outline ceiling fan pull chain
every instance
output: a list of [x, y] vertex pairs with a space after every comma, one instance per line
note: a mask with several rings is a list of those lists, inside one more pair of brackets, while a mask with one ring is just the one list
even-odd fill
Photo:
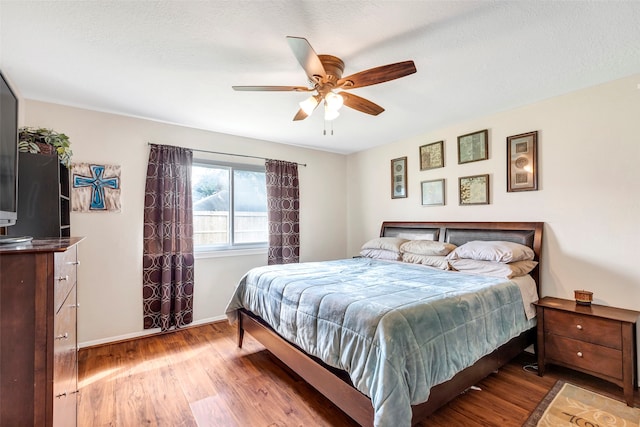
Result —
[[[326, 123], [327, 125], [327, 120], [324, 121], [324, 126], [323, 135], [326, 136], [327, 134]], [[334, 133], [333, 130], [333, 121], [330, 121], [331, 127], [330, 131], [330, 135], [332, 135], [332, 137]]]

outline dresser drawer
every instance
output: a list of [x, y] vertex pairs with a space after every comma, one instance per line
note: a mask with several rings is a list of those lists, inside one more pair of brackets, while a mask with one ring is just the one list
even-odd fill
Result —
[[76, 287], [72, 288], [57, 314], [54, 317], [54, 353], [53, 376], [53, 427], [66, 427], [75, 425], [77, 392], [77, 352], [76, 323], [77, 313]]
[[66, 389], [68, 380], [75, 377], [75, 363], [77, 348], [77, 339], [76, 335], [77, 327], [76, 318], [77, 308], [75, 287], [64, 301], [60, 310], [54, 317], [54, 386], [59, 385]]
[[622, 356], [622, 352], [618, 350], [552, 334], [545, 334], [546, 358], [552, 361], [556, 361], [569, 366], [575, 367], [594, 372], [598, 372], [604, 375], [621, 380], [623, 377]]
[[72, 247], [66, 251], [55, 253], [54, 282], [55, 307], [53, 311], [57, 313], [72, 287], [76, 284], [77, 266], [77, 255], [76, 248]]
[[612, 320], [588, 316], [575, 313], [570, 313], [553, 310], [545, 310], [544, 315], [544, 329], [545, 333], [551, 333], [612, 348], [618, 350], [622, 349], [622, 327], [619, 321]]

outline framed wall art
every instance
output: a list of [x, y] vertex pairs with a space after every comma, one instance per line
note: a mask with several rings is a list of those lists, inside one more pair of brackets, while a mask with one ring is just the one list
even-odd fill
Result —
[[507, 192], [528, 191], [538, 190], [537, 175], [537, 131], [516, 135], [507, 137]]
[[407, 198], [407, 156], [391, 160], [391, 199], [400, 198]]
[[458, 164], [473, 162], [488, 159], [488, 129], [479, 131], [463, 135], [458, 137]]
[[488, 173], [483, 175], [479, 175], [462, 177], [459, 178], [459, 205], [476, 205], [489, 204], [489, 177]]
[[71, 208], [72, 212], [120, 212], [121, 208], [120, 197], [121, 199], [121, 167], [118, 165], [112, 165], [85, 163], [73, 163], [71, 170], [71, 186], [72, 203]]
[[444, 140], [420, 146], [419, 150], [420, 158], [420, 171], [444, 167], [444, 157], [443, 148]]
[[445, 179], [438, 179], [436, 180], [421, 181], [422, 203], [423, 206], [440, 206], [445, 205]]

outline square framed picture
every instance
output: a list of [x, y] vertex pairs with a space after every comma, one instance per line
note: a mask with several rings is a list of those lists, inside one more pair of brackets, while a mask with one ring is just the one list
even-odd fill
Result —
[[507, 137], [507, 192], [530, 191], [538, 190], [537, 169], [537, 131], [516, 135]]
[[462, 177], [459, 178], [459, 205], [478, 205], [489, 204], [489, 177], [488, 173], [483, 175], [479, 175]]
[[420, 146], [419, 150], [420, 158], [420, 171], [444, 167], [444, 155], [443, 148], [444, 140]]
[[458, 164], [473, 162], [488, 159], [488, 129], [479, 131], [463, 135], [458, 137]]
[[407, 156], [391, 160], [391, 199], [400, 198], [407, 198]]
[[441, 206], [445, 205], [445, 179], [438, 179], [436, 180], [421, 181], [422, 203], [423, 206]]

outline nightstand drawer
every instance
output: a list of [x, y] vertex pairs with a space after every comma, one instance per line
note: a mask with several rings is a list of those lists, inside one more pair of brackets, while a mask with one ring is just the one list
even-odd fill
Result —
[[612, 348], [618, 350], [622, 349], [622, 331], [621, 323], [618, 321], [583, 315], [576, 313], [570, 313], [553, 310], [545, 310], [544, 329], [546, 333], [551, 333]]
[[623, 377], [622, 356], [622, 352], [618, 350], [552, 334], [545, 334], [545, 339], [546, 355], [547, 359], [556, 361], [566, 365], [573, 366], [586, 370], [600, 373], [613, 378], [621, 380]]

